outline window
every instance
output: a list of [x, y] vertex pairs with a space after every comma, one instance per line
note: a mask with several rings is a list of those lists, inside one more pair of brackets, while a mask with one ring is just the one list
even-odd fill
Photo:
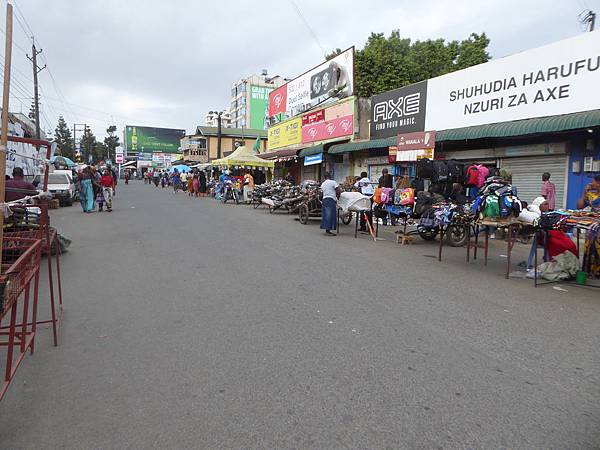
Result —
[[[65, 174], [58, 174], [50, 173], [48, 179], [48, 184], [70, 184], [71, 181], [70, 181], [69, 177]], [[42, 180], [39, 174], [34, 179], [34, 185], [37, 181], [37, 183], [41, 183]]]
[[246, 97], [242, 97], [241, 100], [241, 104], [244, 105], [246, 104]]
[[237, 95], [237, 90], [235, 86], [234, 88], [232, 88], [231, 92], [231, 96], [234, 97]]
[[238, 92], [246, 92], [246, 83], [244, 82], [239, 85], [238, 86]]
[[239, 123], [239, 127], [245, 127], [246, 125], [246, 120], [247, 119], [244, 118], [240, 119]]

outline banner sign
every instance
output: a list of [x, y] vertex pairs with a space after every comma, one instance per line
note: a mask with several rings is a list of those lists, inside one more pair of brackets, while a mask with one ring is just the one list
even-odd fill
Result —
[[273, 91], [269, 95], [269, 106], [268, 110], [269, 118], [281, 113], [293, 117], [316, 106], [334, 102], [354, 94], [354, 48], [352, 47], [328, 61], [312, 69]]
[[123, 153], [117, 153], [115, 156], [115, 163], [118, 164], [123, 164], [124, 162], [124, 157]]
[[325, 119], [325, 110], [321, 109], [323, 110], [318, 110], [310, 113], [304, 114], [302, 117], [302, 126], [304, 126], [309, 125], [314, 123], [323, 122]]
[[427, 80], [416, 84], [386, 92], [372, 97], [371, 114], [370, 135], [371, 139], [390, 137], [398, 134], [419, 131], [423, 131], [425, 126], [426, 109], [427, 95]]
[[149, 127], [144, 127], [125, 125], [125, 145], [128, 152], [134, 152], [151, 153], [155, 152], [178, 153], [181, 145], [179, 140], [185, 136], [185, 130], [181, 129], [173, 129]]
[[304, 159], [304, 166], [319, 164], [323, 162], [323, 153], [318, 153], [320, 154], [305, 156]]
[[249, 127], [253, 129], [258, 129], [263, 130], [267, 128], [268, 124], [267, 118], [269, 101], [269, 94], [274, 88], [269, 87], [250, 85], [250, 122]]
[[348, 116], [337, 118], [332, 120], [315, 123], [302, 127], [302, 143], [308, 143], [318, 141], [322, 141], [338, 137], [353, 135], [353, 115]]
[[435, 131], [428, 131], [426, 132], [418, 132], [405, 134], [401, 134], [397, 136], [397, 144], [396, 148], [398, 152], [405, 151], [426, 149], [431, 148], [435, 148]]
[[274, 150], [278, 148], [284, 147], [301, 143], [302, 139], [301, 127], [302, 123], [301, 117], [279, 124], [273, 126], [268, 129], [268, 146], [269, 150]]
[[579, 34], [575, 37], [455, 72], [372, 97], [371, 138], [390, 137], [399, 134], [430, 129], [443, 130], [557, 115], [600, 109], [600, 31]]

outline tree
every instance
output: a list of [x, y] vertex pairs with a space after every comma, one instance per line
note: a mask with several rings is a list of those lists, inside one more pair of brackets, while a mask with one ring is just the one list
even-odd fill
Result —
[[58, 154], [69, 158], [73, 160], [75, 157], [74, 144], [71, 132], [66, 122], [63, 117], [64, 116], [59, 116], [58, 123], [56, 128], [54, 132], [54, 140], [57, 145], [57, 152]]
[[105, 160], [109, 157], [108, 154], [108, 150], [106, 145], [102, 142], [96, 141], [93, 146], [92, 149], [93, 160], [96, 161]]
[[108, 135], [104, 140], [104, 144], [107, 149], [109, 158], [114, 158], [115, 154], [115, 150], [120, 144], [118, 135], [116, 135], [117, 127], [114, 125], [110, 125], [106, 131]]
[[[358, 96], [367, 97], [414, 83], [486, 62], [490, 59], [487, 49], [490, 41], [485, 34], [472, 34], [466, 39], [462, 41], [451, 41], [447, 42], [443, 39], [420, 41], [412, 41], [408, 38], [401, 38], [399, 30], [394, 30], [388, 38], [382, 33], [372, 33], [363, 48], [355, 51], [355, 90]], [[331, 59], [342, 52], [339, 47], [325, 57]]]
[[[85, 163], [89, 163], [89, 162], [93, 161], [94, 155], [93, 150], [97, 141], [95, 137], [90, 128], [90, 127], [86, 126], [83, 134], [80, 140], [80, 145], [82, 154], [82, 158]], [[92, 159], [90, 161], [90, 155]]]

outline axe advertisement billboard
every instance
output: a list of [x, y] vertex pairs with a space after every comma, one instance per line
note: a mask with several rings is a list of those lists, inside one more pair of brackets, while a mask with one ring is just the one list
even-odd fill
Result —
[[445, 130], [535, 118], [561, 115], [600, 109], [600, 31], [583, 34], [547, 45], [481, 64], [377, 95], [372, 97], [370, 133], [371, 139], [391, 137], [396, 135], [427, 130]]
[[318, 106], [323, 106], [354, 95], [354, 46], [345, 51], [274, 90], [269, 95], [269, 106], [268, 110], [269, 118], [282, 113], [287, 119], [296, 116]]

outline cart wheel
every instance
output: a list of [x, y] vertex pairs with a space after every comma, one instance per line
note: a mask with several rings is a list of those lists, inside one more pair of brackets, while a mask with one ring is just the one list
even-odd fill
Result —
[[305, 225], [308, 223], [309, 217], [309, 211], [307, 206], [306, 205], [302, 205], [299, 209], [299, 220], [301, 224]]
[[428, 241], [434, 241], [438, 233], [438, 229], [437, 227], [435, 228], [429, 228], [419, 229], [418, 231], [419, 235], [422, 239]]
[[273, 213], [275, 209], [271, 206], [269, 204], [269, 213], [272, 214], [273, 214]]
[[253, 202], [253, 208], [256, 209], [260, 206], [261, 202], [260, 200], [256, 199], [254, 199]]
[[349, 225], [351, 223], [353, 215], [352, 216], [352, 212], [348, 212], [346, 213], [341, 215], [341, 219], [343, 224], [345, 225]]
[[461, 247], [465, 245], [467, 241], [468, 236], [467, 235], [467, 231], [466, 226], [458, 225], [451, 225], [447, 233], [447, 242], [453, 247]]

